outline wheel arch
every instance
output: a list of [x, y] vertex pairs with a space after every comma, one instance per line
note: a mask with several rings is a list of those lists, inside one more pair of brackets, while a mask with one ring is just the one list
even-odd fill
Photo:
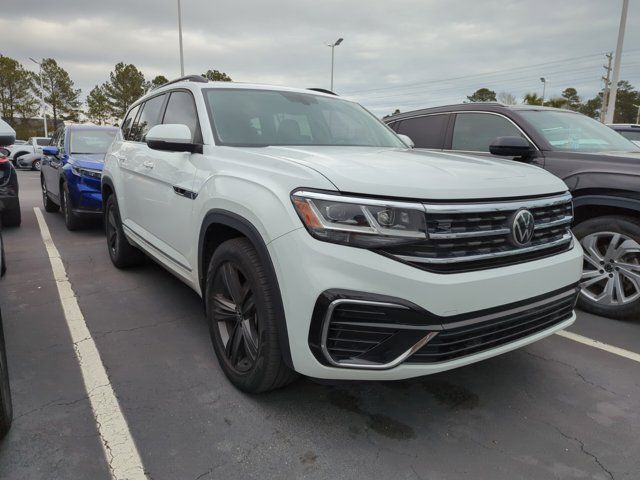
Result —
[[249, 220], [233, 212], [220, 209], [211, 209], [205, 216], [201, 226], [198, 245], [198, 280], [205, 305], [206, 287], [205, 283], [208, 264], [216, 248], [225, 241], [233, 238], [244, 237], [250, 241], [256, 250], [266, 270], [275, 289], [274, 306], [276, 313], [280, 343], [280, 348], [286, 365], [293, 369], [286, 319], [278, 281], [272, 261], [265, 242], [258, 230]]
[[115, 194], [115, 188], [113, 182], [110, 177], [103, 176], [101, 180], [101, 187], [102, 203], [103, 213], [105, 213], [106, 205], [106, 200], [110, 195]]
[[604, 194], [588, 194], [574, 197], [573, 203], [574, 205], [574, 223], [577, 224], [585, 220], [599, 216], [610, 215], [621, 215], [638, 216], [640, 219], [640, 199], [629, 198]]

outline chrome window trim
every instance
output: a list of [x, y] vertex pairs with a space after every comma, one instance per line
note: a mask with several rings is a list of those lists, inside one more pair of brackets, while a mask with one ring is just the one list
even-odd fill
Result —
[[[401, 305], [385, 302], [380, 302], [364, 300], [348, 299], [338, 299], [331, 302], [328, 308], [323, 321], [321, 340], [321, 349], [326, 360], [334, 367], [349, 368], [355, 368], [373, 370], [381, 370], [394, 368], [403, 362], [435, 337], [439, 333], [433, 331], [428, 333], [415, 344], [392, 361], [385, 364], [378, 364], [361, 362], [350, 360], [336, 361], [330, 354], [327, 347], [327, 340], [330, 323], [331, 318], [335, 309], [340, 305], [345, 304], [370, 305], [402, 309], [408, 309], [408, 307]], [[397, 328], [403, 328], [400, 324]]]
[[501, 252], [445, 258], [432, 258], [404, 255], [394, 255], [395, 257], [408, 262], [430, 264], [445, 264], [467, 262], [471, 262], [504, 257], [528, 253], [553, 248], [572, 241], [572, 234], [568, 232], [563, 235], [560, 239], [553, 242], [511, 250]]

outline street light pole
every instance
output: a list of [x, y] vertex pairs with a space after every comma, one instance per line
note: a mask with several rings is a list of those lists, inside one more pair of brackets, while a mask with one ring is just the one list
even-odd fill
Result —
[[334, 79], [334, 51], [335, 47], [341, 44], [344, 38], [340, 38], [332, 44], [328, 44], [328, 45], [331, 49], [331, 78], [330, 89], [333, 93]]
[[178, 16], [179, 38], [180, 61], [181, 76], [184, 76], [184, 70], [183, 47], [182, 30], [181, 9], [181, 1], [177, 0], [178, 12]]
[[542, 100], [541, 105], [544, 106], [545, 95], [546, 91], [546, 80], [544, 77], [540, 77], [540, 80], [543, 84]]
[[620, 70], [621, 59], [625, 30], [629, 0], [623, 0], [623, 4], [617, 42], [617, 47], [616, 47], [611, 85], [607, 110], [606, 112], [605, 123], [609, 124], [613, 123], [614, 119], [615, 108]]
[[48, 132], [46, 115], [46, 111], [44, 99], [43, 79], [42, 68], [42, 64], [34, 59], [30, 57], [28, 58], [39, 66], [40, 85], [41, 89], [41, 107], [43, 116], [44, 130], [44, 136], [48, 138]]
[[640, 105], [633, 105], [636, 106], [638, 109], [638, 111], [636, 119], [636, 124], [640, 124]]

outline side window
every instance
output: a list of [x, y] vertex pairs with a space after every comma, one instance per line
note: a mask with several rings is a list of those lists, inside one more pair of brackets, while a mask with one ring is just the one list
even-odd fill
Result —
[[138, 116], [137, 120], [135, 120], [131, 129], [130, 136], [132, 141], [143, 142], [149, 130], [154, 126], [160, 123], [160, 116], [165, 97], [164, 94], [152, 98], [144, 103], [141, 107], [142, 111]]
[[452, 141], [452, 149], [455, 150], [489, 152], [489, 146], [497, 137], [504, 136], [523, 136], [516, 126], [510, 121], [502, 116], [485, 113], [458, 113], [456, 117]]
[[182, 91], [171, 92], [167, 105], [162, 124], [183, 124], [188, 126], [191, 132], [192, 140], [199, 141], [198, 120], [196, 108], [193, 97], [190, 93]]
[[57, 145], [59, 149], [61, 154], [65, 154], [65, 147], [64, 149], [65, 141], [65, 129], [63, 128], [59, 130], [59, 132], [57, 140]]
[[406, 135], [410, 137], [414, 143], [416, 148], [442, 149], [444, 142], [444, 136], [446, 129], [447, 121], [449, 117], [448, 114], [439, 114], [435, 115], [430, 115], [402, 120], [396, 130], [397, 133]]
[[126, 117], [122, 123], [121, 129], [124, 140], [131, 140], [130, 136], [130, 132], [131, 126], [139, 110], [140, 106], [138, 105], [131, 109]]

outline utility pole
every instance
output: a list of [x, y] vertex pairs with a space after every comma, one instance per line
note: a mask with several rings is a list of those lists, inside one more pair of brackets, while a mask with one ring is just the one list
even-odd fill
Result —
[[638, 111], [636, 119], [636, 124], [640, 124], [640, 105], [633, 105], [636, 106], [638, 109]]
[[184, 76], [184, 70], [183, 47], [182, 30], [181, 9], [181, 1], [177, 0], [178, 10], [178, 16], [179, 38], [180, 60], [181, 77]]
[[611, 52], [605, 55], [608, 60], [608, 64], [602, 67], [606, 69], [606, 76], [601, 77], [604, 82], [604, 89], [603, 93], [602, 104], [600, 114], [600, 119], [601, 123], [605, 123], [605, 120], [608, 103], [609, 94], [611, 82], [610, 78], [612, 69], [611, 65], [613, 57], [613, 53]]
[[46, 113], [46, 108], [44, 98], [43, 77], [42, 64], [31, 57], [28, 58], [39, 66], [39, 72], [41, 92], [41, 106], [43, 118], [44, 128], [44, 136], [48, 138], [48, 131]]
[[542, 77], [540, 77], [540, 80], [543, 84], [542, 98], [541, 105], [544, 106], [545, 97], [546, 89], [546, 82], [547, 84], [546, 78]]
[[610, 91], [607, 110], [605, 119], [605, 123], [613, 123], [614, 117], [618, 83], [619, 81], [620, 67], [623, 45], [629, 1], [627, 0], [623, 0], [622, 10], [614, 61], [613, 72], [611, 83], [612, 87]]

